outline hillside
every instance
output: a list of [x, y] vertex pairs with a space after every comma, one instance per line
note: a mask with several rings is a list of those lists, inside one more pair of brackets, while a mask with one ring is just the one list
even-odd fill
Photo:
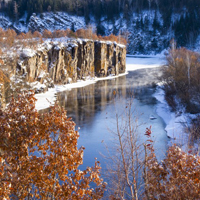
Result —
[[108, 35], [112, 33], [116, 35], [121, 34], [128, 38], [128, 53], [134, 54], [143, 53], [143, 54], [158, 53], [169, 46], [169, 42], [172, 38], [176, 39], [178, 46], [185, 46], [191, 49], [194, 48], [198, 40], [200, 27], [199, 2], [195, 0], [189, 1], [171, 1], [155, 0], [131, 1], [123, 0], [95, 1], [97, 0], [81, 1], [78, 0], [74, 1], [69, 0], [61, 1], [49, 1], [37, 0], [33, 2], [21, 0], [15, 1], [11, 0], [1, 5], [1, 9], [0, 26], [4, 28], [12, 28], [19, 32], [33, 31], [37, 30], [41, 32], [45, 29], [51, 30], [51, 31], [59, 29], [63, 30], [68, 28], [74, 31], [81, 28], [84, 28], [89, 25], [93, 26], [94, 31], [101, 35]]

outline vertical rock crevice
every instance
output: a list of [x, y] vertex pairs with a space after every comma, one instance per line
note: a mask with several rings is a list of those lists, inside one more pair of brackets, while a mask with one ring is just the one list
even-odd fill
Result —
[[79, 79], [84, 79], [89, 76], [92, 77], [96, 76], [99, 77], [103, 77], [111, 75], [117, 75], [125, 72], [126, 64], [126, 47], [117, 43], [100, 41], [84, 40], [76, 39], [78, 40], [71, 40], [64, 42], [60, 43], [51, 41], [47, 48], [43, 48], [37, 51], [32, 55], [20, 55], [20, 60], [17, 67], [18, 74], [20, 74], [24, 76], [27, 82], [31, 82], [38, 81], [41, 83], [45, 83], [45, 78], [51, 79], [53, 83], [60, 84], [64, 84], [68, 83], [75, 82]]

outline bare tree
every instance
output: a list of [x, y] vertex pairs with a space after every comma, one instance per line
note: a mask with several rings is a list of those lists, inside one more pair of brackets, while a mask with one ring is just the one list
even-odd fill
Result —
[[189, 90], [190, 88], [190, 68], [191, 64], [190, 61], [191, 63], [190, 59], [189, 52], [186, 52], [186, 63], [187, 67], [188, 71], [187, 69], [188, 73], [188, 80]]
[[18, 3], [17, 5], [16, 1], [14, 1], [13, 9], [15, 17], [16, 22], [18, 18]]
[[149, 8], [149, 19], [150, 17], [150, 13], [152, 0], [148, 0]]
[[[139, 138], [138, 129], [139, 125], [138, 120], [138, 115], [136, 114], [136, 110], [133, 105], [133, 100], [131, 97], [126, 103], [124, 109], [117, 107], [115, 113], [116, 130], [108, 130], [113, 134], [114, 138], [114, 149], [107, 148], [109, 152], [108, 160], [110, 160], [112, 164], [108, 164], [108, 177], [110, 181], [111, 192], [109, 197], [112, 199], [131, 199], [138, 200], [144, 192], [144, 183], [142, 179], [142, 175], [144, 163], [144, 148], [142, 143]], [[123, 103], [119, 105], [124, 105]], [[114, 153], [110, 153], [113, 151]]]

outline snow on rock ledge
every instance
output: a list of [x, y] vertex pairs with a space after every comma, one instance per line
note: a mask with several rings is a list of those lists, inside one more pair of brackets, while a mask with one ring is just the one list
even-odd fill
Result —
[[18, 74], [23, 76], [27, 82], [33, 82], [38, 81], [42, 84], [46, 83], [48, 87], [52, 87], [52, 83], [59, 84], [65, 84], [73, 82], [77, 82], [77, 80], [84, 80], [84, 78], [89, 76], [92, 77], [105, 77], [111, 75], [117, 75], [121, 73], [125, 73], [126, 61], [126, 47], [117, 43], [97, 41], [88, 40], [72, 39], [67, 39], [60, 41], [47, 41], [39, 48], [33, 52], [29, 49], [24, 49], [20, 56], [20, 60], [18, 61], [17, 70]]

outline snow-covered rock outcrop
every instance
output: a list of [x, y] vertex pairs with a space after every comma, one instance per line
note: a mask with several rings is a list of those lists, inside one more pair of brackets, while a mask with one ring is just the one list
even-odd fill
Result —
[[117, 75], [125, 72], [126, 60], [126, 48], [124, 45], [120, 45], [116, 43], [110, 42], [74, 39], [67, 40], [64, 42], [52, 41], [48, 41], [43, 44], [42, 47], [34, 51], [30, 51], [29, 49], [23, 49], [20, 53], [20, 59], [17, 66], [17, 74], [23, 76], [27, 82], [33, 83], [37, 81], [41, 84], [45, 84], [49, 87], [51, 87], [55, 84], [65, 84], [73, 82], [77, 82], [77, 80], [84, 80], [87, 76], [93, 77], [95, 76], [100, 77], [104, 77], [110, 75]]
[[85, 22], [83, 17], [73, 16], [63, 12], [57, 12], [55, 13], [51, 12], [47, 12], [39, 15], [34, 14], [30, 17], [28, 25], [28, 29], [32, 31], [38, 31], [42, 32], [46, 29], [51, 31], [58, 30], [72, 29], [76, 30], [81, 28], [85, 28], [86, 26]]

